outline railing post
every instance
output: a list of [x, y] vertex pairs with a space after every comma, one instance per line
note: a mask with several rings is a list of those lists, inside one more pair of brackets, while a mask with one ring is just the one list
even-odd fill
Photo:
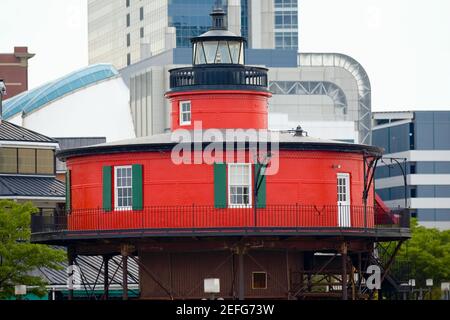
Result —
[[192, 204], [192, 229], [194, 233], [195, 231], [195, 204]]

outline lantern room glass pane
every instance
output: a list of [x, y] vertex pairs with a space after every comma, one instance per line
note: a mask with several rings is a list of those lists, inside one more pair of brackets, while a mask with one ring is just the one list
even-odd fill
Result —
[[241, 42], [235, 41], [230, 41], [228, 42], [231, 54], [232, 59], [232, 63], [237, 64], [243, 64], [241, 61], [240, 56], [241, 46]]
[[207, 63], [206, 60], [202, 45], [203, 44], [199, 43], [195, 45], [195, 64], [205, 64]]
[[215, 63], [219, 64], [220, 63], [227, 64], [231, 64], [232, 62], [231, 55], [230, 57], [230, 52], [227, 41], [220, 41]]
[[215, 63], [218, 46], [218, 41], [204, 41], [203, 44], [204, 51], [206, 55], [206, 60], [208, 64], [213, 64]]

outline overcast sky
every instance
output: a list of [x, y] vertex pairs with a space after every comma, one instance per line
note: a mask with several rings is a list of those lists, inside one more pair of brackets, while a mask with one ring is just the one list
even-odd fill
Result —
[[[450, 0], [300, 0], [300, 51], [305, 52], [336, 52], [348, 54], [360, 62], [368, 73], [372, 83], [373, 103], [373, 110], [444, 109], [450, 109]], [[30, 62], [30, 88], [34, 87], [49, 81], [87, 65], [87, 0], [0, 0], [0, 52], [11, 52], [14, 46], [28, 46], [36, 55]]]

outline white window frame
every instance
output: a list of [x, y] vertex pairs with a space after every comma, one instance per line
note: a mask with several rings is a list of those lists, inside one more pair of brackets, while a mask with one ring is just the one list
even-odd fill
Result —
[[[352, 216], [351, 211], [351, 177], [350, 173], [337, 173], [337, 194], [338, 216], [338, 223], [339, 227], [348, 228], [352, 226], [351, 222]], [[345, 185], [340, 185], [339, 182], [341, 179], [346, 182]], [[345, 192], [341, 192], [340, 187], [345, 187]], [[340, 197], [345, 196], [345, 200]]]
[[123, 169], [130, 169], [131, 171], [131, 187], [130, 185], [131, 191], [131, 200], [133, 196], [133, 187], [132, 189], [133, 181], [132, 166], [130, 165], [128, 166], [118, 166], [114, 167], [114, 195], [115, 199], [114, 200], [114, 206], [115, 210], [120, 211], [132, 210], [133, 208], [132, 204], [129, 206], [120, 206], [118, 205], [119, 201], [118, 190], [121, 189], [119, 188], [124, 189], [123, 187], [119, 187], [117, 182], [118, 174], [118, 170]]
[[[350, 182], [350, 174], [348, 173], [338, 173], [337, 176], [337, 185], [338, 189], [337, 191], [338, 203], [344, 202], [349, 204], [347, 205], [351, 205]], [[342, 179], [347, 183], [344, 185], [339, 185], [339, 180]], [[345, 192], [341, 192], [339, 189], [340, 186], [345, 188]], [[345, 197], [345, 201], [339, 196], [342, 195]]]
[[[186, 126], [191, 125], [192, 121], [192, 105], [191, 101], [180, 101], [179, 104], [179, 110], [180, 126]], [[189, 113], [190, 117], [190, 121], [184, 121], [183, 119], [183, 115]], [[189, 112], [187, 112], [183, 111], [183, 105], [186, 105], [184, 104], [189, 104]]]
[[[228, 188], [228, 204], [229, 208], [250, 208], [252, 207], [253, 195], [253, 183], [252, 164], [248, 163], [231, 163], [227, 165], [228, 177], [228, 182], [227, 180]], [[249, 170], [249, 175], [248, 179], [249, 179], [248, 183], [249, 187], [249, 203], [247, 204], [233, 204], [231, 200], [231, 186], [232, 188], [231, 181], [231, 168], [237, 166], [247, 166]]]

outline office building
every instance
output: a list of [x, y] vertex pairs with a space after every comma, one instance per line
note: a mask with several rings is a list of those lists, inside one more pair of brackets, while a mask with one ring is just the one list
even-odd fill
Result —
[[154, 56], [173, 48], [190, 48], [190, 38], [201, 34], [207, 31], [211, 25], [211, 21], [208, 15], [212, 8], [217, 5], [222, 6], [227, 13], [227, 20], [229, 30], [248, 39], [247, 47], [258, 49], [274, 49], [272, 48], [298, 50], [298, 5], [297, 0], [151, 0], [118, 0], [114, 1], [106, 0], [88, 0], [88, 9], [89, 64], [110, 63], [119, 69], [149, 57]]
[[[412, 111], [410, 112], [380, 112], [374, 113], [373, 144], [385, 149], [385, 158], [378, 166], [376, 176], [376, 191], [389, 207], [404, 207], [406, 194], [406, 205], [412, 209], [413, 216], [417, 217], [419, 223], [424, 226], [450, 230], [450, 111]], [[406, 176], [407, 187], [405, 190], [402, 168]], [[401, 164], [402, 169], [393, 159], [392, 163], [388, 158], [395, 158]]]

